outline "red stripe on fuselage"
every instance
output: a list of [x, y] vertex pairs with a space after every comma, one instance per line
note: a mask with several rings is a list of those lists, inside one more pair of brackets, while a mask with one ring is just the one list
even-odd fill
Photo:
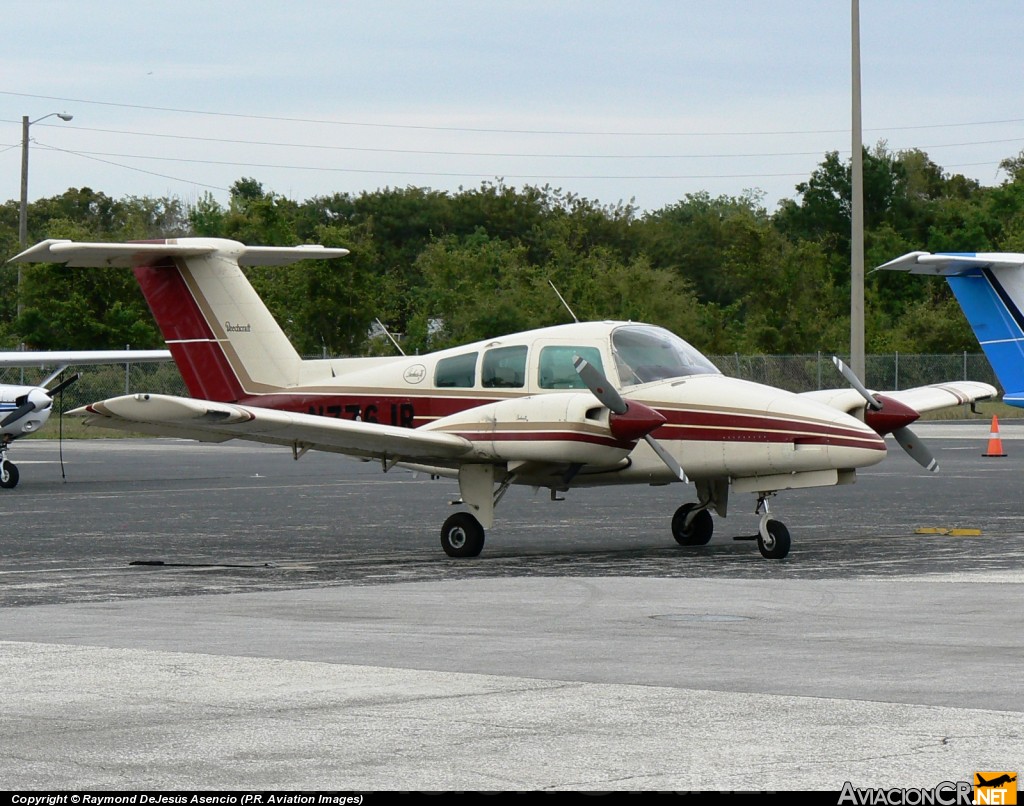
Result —
[[[758, 415], [665, 409], [658, 409], [670, 422], [654, 431], [654, 437], [666, 440], [754, 443], [790, 443], [843, 446], [885, 451], [884, 442], [873, 433], [821, 422], [776, 418]], [[368, 391], [364, 393], [346, 392], [337, 394], [289, 392], [245, 396], [237, 402], [245, 405], [355, 419], [391, 425], [421, 426], [441, 418], [506, 398], [487, 398], [419, 395], [389, 396]], [[481, 435], [481, 439], [519, 439], [519, 436], [507, 436], [508, 432], [494, 433], [489, 431]], [[561, 439], [558, 432], [548, 439]]]
[[192, 397], [222, 402], [236, 402], [243, 396], [244, 392], [221, 346], [217, 341], [178, 266], [172, 259], [166, 259], [152, 266], [135, 267], [134, 273], [137, 280]]

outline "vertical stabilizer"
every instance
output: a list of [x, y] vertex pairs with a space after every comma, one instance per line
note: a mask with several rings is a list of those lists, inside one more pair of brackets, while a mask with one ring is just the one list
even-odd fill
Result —
[[1011, 405], [1024, 406], [1024, 254], [1010, 253], [933, 254], [922, 252], [914, 252], [885, 264], [880, 269], [941, 276], [946, 278], [999, 381], [1003, 388], [1003, 401]]

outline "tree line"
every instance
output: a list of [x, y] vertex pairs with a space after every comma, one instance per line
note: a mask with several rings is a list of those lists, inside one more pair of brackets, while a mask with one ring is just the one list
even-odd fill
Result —
[[[641, 212], [628, 202], [609, 205], [549, 186], [513, 188], [498, 180], [455, 192], [409, 187], [318, 196], [299, 203], [267, 189], [253, 177], [235, 181], [226, 206], [207, 193], [190, 205], [176, 198], [113, 197], [89, 188], [76, 188], [28, 206], [29, 243], [50, 237], [105, 241], [190, 236], [222, 237], [259, 245], [314, 243], [349, 248], [349, 257], [286, 268], [251, 268], [246, 273], [302, 354], [354, 355], [393, 352], [390, 342], [371, 333], [376, 319], [402, 338], [405, 352], [423, 351], [570, 320], [552, 284], [579, 318], [645, 321], [666, 326], [707, 353], [788, 354], [822, 351], [845, 353], [849, 342], [851, 165], [833, 152], [770, 213], [756, 190], [737, 197], [692, 193], [656, 211]], [[943, 353], [978, 350], [976, 341], [945, 283], [869, 269], [909, 251], [1024, 251], [1024, 152], [1000, 163], [1005, 180], [993, 187], [944, 170], [919, 149], [892, 152], [882, 143], [864, 152], [866, 345], [869, 353]], [[0, 206], [0, 348], [77, 349], [163, 346], [131, 271], [23, 265], [19, 299], [18, 266], [5, 262], [18, 252], [18, 202]]]

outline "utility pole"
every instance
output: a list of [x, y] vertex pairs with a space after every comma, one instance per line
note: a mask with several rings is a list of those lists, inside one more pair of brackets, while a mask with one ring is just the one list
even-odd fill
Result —
[[[31, 125], [52, 116], [56, 116], [65, 121], [73, 120], [73, 115], [53, 112], [31, 122], [28, 115], [22, 117], [22, 143], [19, 221], [19, 245], [23, 251], [27, 245], [28, 174], [29, 142], [29, 130]], [[18, 274], [17, 299], [17, 315], [20, 320], [23, 313], [22, 288], [22, 267], [19, 263]]]
[[851, 309], [850, 367], [863, 383], [867, 384], [866, 371], [864, 321], [864, 235], [863, 158], [861, 108], [860, 43], [859, 18], [859, 0], [852, 0], [852, 128], [851, 193]]

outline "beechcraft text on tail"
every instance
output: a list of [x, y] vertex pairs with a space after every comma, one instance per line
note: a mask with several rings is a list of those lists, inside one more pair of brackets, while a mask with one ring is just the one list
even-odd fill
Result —
[[342, 258], [348, 250], [316, 246], [254, 247], [223, 239], [188, 238], [141, 243], [83, 243], [49, 240], [24, 251], [15, 261], [132, 268], [192, 397], [134, 394], [97, 402], [72, 411], [90, 425], [218, 442], [236, 438], [287, 446], [297, 459], [313, 449], [378, 460], [385, 471], [397, 465], [457, 479], [465, 509], [445, 520], [440, 537], [445, 553], [459, 558], [479, 555], [503, 494], [514, 484], [550, 489], [552, 498], [578, 487], [620, 484], [655, 485], [675, 483], [696, 494], [671, 517], [671, 534], [680, 545], [698, 546], [711, 540], [715, 515], [725, 518], [731, 494], [752, 494], [758, 525], [754, 539], [765, 558], [784, 558], [790, 549], [790, 531], [769, 511], [769, 499], [778, 491], [851, 483], [858, 470], [886, 457], [885, 435], [890, 434], [924, 467], [934, 470], [937, 463], [908, 427], [922, 412], [991, 397], [997, 391], [986, 383], [956, 382], [882, 394], [867, 389], [840, 363], [854, 386], [801, 394], [725, 376], [697, 349], [660, 326], [618, 321], [574, 323], [512, 334], [420, 356], [304, 360], [298, 355], [245, 276], [241, 267]]

